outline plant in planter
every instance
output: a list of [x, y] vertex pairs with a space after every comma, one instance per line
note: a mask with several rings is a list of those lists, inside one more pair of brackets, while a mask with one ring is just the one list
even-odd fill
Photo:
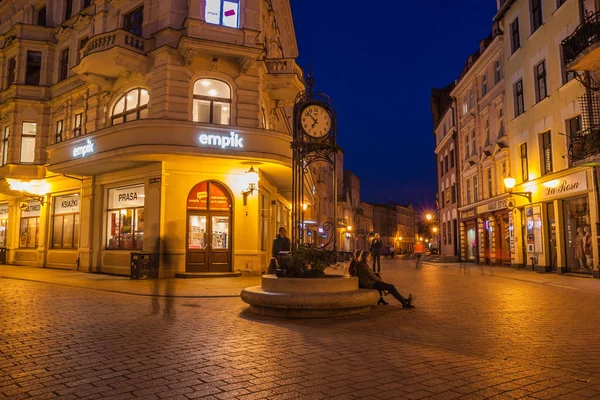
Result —
[[309, 246], [305, 246], [299, 248], [295, 251], [288, 254], [280, 259], [280, 267], [276, 272], [277, 277], [300, 278], [318, 278], [325, 275], [324, 270], [332, 265], [336, 263], [336, 254], [332, 251], [324, 250]]

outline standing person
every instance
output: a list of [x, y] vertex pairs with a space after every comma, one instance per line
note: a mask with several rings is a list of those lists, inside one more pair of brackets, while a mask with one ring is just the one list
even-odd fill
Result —
[[[371, 270], [369, 266], [369, 259], [371, 258], [371, 254], [367, 251], [363, 251], [360, 256], [359, 261], [356, 265], [357, 273], [358, 274], [360, 287], [378, 290], [380, 293], [380, 297], [382, 291], [387, 291], [390, 293], [402, 304], [403, 308], [411, 308], [415, 307], [411, 303], [413, 295], [409, 294], [408, 298], [404, 298], [393, 285], [385, 282], [373, 272]], [[381, 296], [377, 304], [387, 304]]]
[[[373, 262], [373, 272], [381, 272], [381, 267], [380, 260], [383, 244], [378, 233], [376, 233], [373, 240], [372, 240], [370, 248], [372, 256]], [[377, 269], [375, 268], [377, 263]]]
[[287, 231], [285, 227], [279, 227], [279, 233], [273, 241], [272, 250], [272, 257], [276, 258], [279, 262], [279, 253], [282, 251], [291, 251], [291, 242], [287, 235]]
[[391, 245], [389, 249], [391, 257], [392, 260], [394, 257], [394, 255], [395, 249], [393, 245]]
[[421, 257], [425, 250], [425, 245], [421, 242], [415, 243], [414, 250], [416, 262], [416, 269], [419, 269], [421, 266]]

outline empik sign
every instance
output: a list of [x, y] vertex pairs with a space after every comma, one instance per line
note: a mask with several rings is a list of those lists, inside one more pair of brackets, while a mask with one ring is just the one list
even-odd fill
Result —
[[73, 153], [72, 153], [74, 158], [81, 157], [83, 158], [87, 155], [95, 152], [95, 142], [89, 139], [87, 139], [85, 145], [77, 146], [73, 148]]
[[222, 149], [233, 148], [244, 148], [243, 138], [238, 134], [234, 132], [230, 132], [229, 136], [225, 135], [207, 134], [203, 133], [199, 135], [198, 140], [201, 146], [211, 146], [218, 147]]

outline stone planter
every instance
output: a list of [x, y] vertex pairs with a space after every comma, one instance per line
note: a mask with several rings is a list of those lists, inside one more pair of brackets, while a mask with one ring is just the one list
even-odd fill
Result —
[[263, 275], [261, 286], [245, 288], [241, 293], [242, 300], [250, 305], [250, 310], [254, 313], [267, 316], [297, 318], [311, 318], [345, 316], [367, 312], [379, 299], [379, 294], [376, 290], [359, 289], [357, 277], [339, 276], [329, 276], [322, 278], [279, 278], [274, 275]]

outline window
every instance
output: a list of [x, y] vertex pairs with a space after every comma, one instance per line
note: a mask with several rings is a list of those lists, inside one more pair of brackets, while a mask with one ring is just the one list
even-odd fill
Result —
[[471, 179], [467, 179], [466, 182], [466, 203], [469, 204], [471, 203]]
[[448, 244], [452, 244], [452, 228], [451, 221], [448, 221], [447, 224], [447, 229], [446, 229], [448, 237]]
[[444, 158], [445, 169], [445, 173], [447, 173], [449, 169], [449, 163], [448, 156], [447, 154]]
[[142, 36], [143, 30], [143, 6], [132, 11], [124, 16], [123, 29], [133, 34], [138, 36]]
[[452, 184], [451, 189], [451, 200], [453, 204], [456, 203], [456, 193], [457, 195], [456, 188], [456, 184]]
[[518, 18], [517, 18], [510, 24], [511, 40], [511, 54], [516, 52], [521, 46], [520, 41], [519, 29], [519, 25]]
[[515, 106], [515, 117], [519, 116], [520, 115], [524, 112], [524, 103], [523, 84], [522, 80], [517, 81], [514, 86]]
[[462, 111], [462, 115], [466, 115], [469, 109], [467, 97], [466, 99], [466, 96], [463, 100]]
[[65, 0], [65, 20], [69, 19], [72, 15], [73, 9], [73, 0]]
[[528, 181], [529, 177], [528, 172], [527, 143], [525, 142], [520, 145], [520, 152], [522, 179], [523, 182]]
[[35, 159], [36, 133], [37, 128], [37, 124], [32, 122], [23, 122], [22, 127], [21, 152], [20, 163], [33, 163]]
[[87, 43], [89, 39], [88, 37], [87, 37], [80, 39], [77, 54], [77, 63], [79, 63], [81, 59], [81, 52]]
[[9, 208], [8, 204], [3, 204], [1, 205], [0, 206], [0, 247], [6, 247], [7, 243], [6, 242], [6, 234], [8, 226], [8, 222]]
[[488, 198], [489, 198], [493, 197], [492, 182], [492, 170], [491, 168], [487, 170], [488, 192]]
[[73, 135], [74, 137], [78, 137], [82, 135], [82, 113], [77, 113], [74, 118], [73, 131]]
[[451, 149], [450, 152], [450, 168], [454, 168], [455, 166], [455, 154], [454, 149]]
[[38, 26], [46, 26], [46, 6], [44, 6], [37, 11], [36, 21]]
[[26, 85], [40, 85], [40, 77], [42, 57], [42, 53], [37, 51], [27, 51], [26, 78]]
[[112, 120], [112, 124], [115, 125], [125, 122], [133, 121], [139, 119], [144, 119], [148, 117], [148, 109], [149, 95], [147, 89], [137, 88], [131, 90], [117, 101], [113, 109]]
[[442, 225], [443, 237], [443, 244], [446, 245], [447, 243], [447, 239], [446, 224], [444, 221]]
[[92, 0], [84, 0], [83, 3], [83, 7], [84, 9], [88, 7], [92, 4]]
[[58, 81], [61, 81], [67, 78], [69, 66], [69, 48], [65, 48], [67, 49], [62, 50], [60, 59], [59, 64], [59, 74]]
[[500, 108], [498, 110], [498, 138], [504, 137], [505, 133], [503, 117], [503, 110], [504, 109]]
[[503, 162], [502, 165], [502, 176], [505, 177], [507, 176], [507, 166], [506, 162]]
[[576, 74], [576, 72], [574, 71], [568, 70], [564, 60], [564, 54], [562, 51], [562, 46], [561, 49], [561, 59], [562, 79], [562, 83], [564, 84], [570, 81], [575, 78]]
[[194, 122], [202, 122], [226, 125], [230, 125], [231, 91], [229, 85], [222, 81], [211, 79], [199, 79], [194, 84], [193, 117]]
[[485, 120], [484, 127], [485, 131], [486, 139], [485, 145], [486, 147], [491, 145], [490, 128], [489, 118]]
[[477, 153], [476, 148], [476, 134], [475, 130], [473, 131], [472, 132], [471, 143], [472, 151], [472, 155], [474, 155]]
[[40, 217], [41, 203], [38, 201], [30, 201], [27, 204], [27, 208], [21, 210], [19, 245], [20, 248], [37, 248], [39, 241], [39, 231]]
[[63, 138], [64, 120], [59, 120], [58, 122], [57, 120], [56, 126], [55, 143], [59, 143], [62, 142]]
[[548, 131], [541, 134], [542, 150], [542, 161], [543, 159], [542, 171], [544, 175], [553, 172], [552, 154], [551, 131]]
[[570, 119], [566, 120], [568, 138], [571, 138], [576, 135], [582, 130], [581, 115], [578, 116]]
[[6, 87], [7, 88], [14, 83], [15, 79], [16, 59], [16, 58], [12, 57], [8, 62], [7, 80]]
[[443, 159], [441, 159], [440, 162], [440, 177], [444, 175], [444, 166]]
[[484, 74], [482, 78], [482, 97], [486, 95], [488, 91], [488, 83], [487, 74]]
[[475, 98], [473, 89], [472, 88], [469, 92], [469, 109], [472, 109], [475, 105]]
[[144, 185], [129, 187], [108, 190], [108, 201], [107, 242], [107, 249], [143, 249], [144, 217]]
[[469, 158], [471, 154], [470, 155], [469, 135], [465, 135], [465, 159], [467, 159]]
[[205, 19], [208, 23], [220, 25], [235, 28], [239, 28], [239, 0], [206, 0]]
[[0, 153], [1, 160], [0, 158], [1, 165], [5, 165], [8, 163], [9, 141], [9, 136], [10, 130], [9, 126], [5, 126], [4, 129], [3, 136], [1, 144], [1, 155]]
[[535, 68], [536, 84], [536, 98], [538, 102], [542, 100], [547, 97], [546, 74], [545, 61], [540, 62]]
[[52, 238], [52, 248], [73, 249], [78, 247], [80, 199], [78, 195], [68, 195], [54, 198], [54, 212]]
[[531, 11], [532, 33], [536, 31], [543, 23], [542, 6], [542, 0], [531, 0]]
[[478, 181], [477, 176], [476, 174], [473, 178], [473, 188], [474, 198], [474, 202], [478, 202], [479, 201], [478, 196]]
[[499, 60], [495, 62], [494, 70], [494, 74], [495, 84], [499, 83], [502, 78], [501, 62]]
[[445, 195], [444, 206], [449, 205], [450, 203], [450, 198], [451, 194], [450, 192], [450, 188], [448, 188], [444, 191]]

